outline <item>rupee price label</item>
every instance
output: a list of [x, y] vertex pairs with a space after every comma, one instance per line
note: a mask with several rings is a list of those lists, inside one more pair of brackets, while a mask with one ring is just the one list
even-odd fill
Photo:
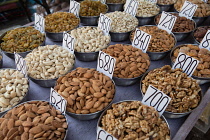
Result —
[[17, 53], [16, 52], [14, 53], [15, 59], [16, 69], [22, 73], [25, 77], [26, 78], [28, 78], [27, 71], [26, 60], [25, 62], [24, 58]]
[[192, 19], [193, 16], [197, 9], [198, 5], [192, 3], [188, 1], [185, 1], [183, 5], [179, 14], [179, 16], [189, 18], [187, 19]]
[[100, 14], [99, 20], [98, 27], [103, 31], [104, 35], [109, 35], [109, 33], [111, 26], [111, 19], [103, 14]]
[[142, 31], [137, 28], [136, 29], [133, 41], [132, 42], [132, 46], [142, 50], [145, 54], [146, 53], [149, 43], [150, 43], [151, 35], [148, 34], [143, 31]]
[[185, 73], [189, 76], [191, 76], [198, 65], [199, 63], [200, 62], [196, 59], [195, 59], [192, 57], [180, 52], [177, 58], [176, 59], [176, 60], [172, 68], [174, 69], [179, 68], [181, 68], [183, 71]]
[[67, 101], [59, 94], [52, 88], [51, 87], [50, 102], [56, 109], [60, 110], [62, 114], [65, 114], [66, 110]]
[[97, 0], [102, 2], [101, 3], [105, 4], [106, 2], [106, 0]]
[[100, 127], [98, 127], [97, 130], [97, 136], [96, 140], [117, 140], [115, 137], [110, 134]]
[[63, 48], [65, 48], [72, 54], [74, 54], [74, 46], [75, 38], [70, 35], [69, 33], [65, 32], [63, 34], [63, 43], [62, 44]]
[[43, 33], [45, 32], [45, 27], [44, 29], [45, 25], [45, 19], [40, 15], [36, 13], [35, 14], [35, 22], [34, 26], [35, 24], [35, 29], [39, 30], [42, 34]]
[[201, 48], [205, 48], [209, 50], [210, 52], [210, 30], [208, 30], [201, 42], [199, 46]]
[[135, 17], [136, 15], [137, 10], [138, 6], [138, 2], [135, 0], [126, 0], [125, 8], [124, 12], [125, 12]]
[[159, 114], [159, 116], [161, 116], [163, 112], [164, 112], [171, 100], [172, 99], [161, 91], [151, 85], [150, 84], [142, 100], [142, 103], [146, 105], [154, 107], [158, 112]]
[[161, 15], [161, 17], [158, 24], [158, 28], [161, 29], [165, 30], [170, 34], [173, 28], [176, 21], [177, 17], [164, 11], [163, 11]]
[[73, 0], [71, 1], [70, 2], [69, 12], [72, 13], [78, 17], [79, 17], [80, 5], [81, 4]]
[[97, 71], [101, 72], [112, 79], [113, 73], [114, 73], [114, 69], [116, 61], [117, 60], [113, 57], [107, 54], [102, 51], [100, 51], [98, 57], [97, 67]]

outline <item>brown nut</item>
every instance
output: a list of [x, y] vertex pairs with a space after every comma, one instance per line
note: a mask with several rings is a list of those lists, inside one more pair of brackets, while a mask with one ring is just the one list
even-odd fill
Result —
[[193, 34], [195, 39], [200, 43], [204, 37], [208, 30], [210, 30], [210, 26], [203, 26], [196, 28], [197, 29], [193, 32], [195, 33]]

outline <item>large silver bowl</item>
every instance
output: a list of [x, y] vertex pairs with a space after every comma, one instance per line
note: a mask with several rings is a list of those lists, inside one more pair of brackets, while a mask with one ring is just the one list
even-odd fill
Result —
[[122, 33], [115, 32], [111, 32], [110, 30], [109, 34], [110, 32], [111, 39], [112, 41], [121, 42], [119, 41], [124, 41], [129, 39], [129, 34], [130, 36], [131, 31], [127, 32], [120, 32]]
[[[99, 128], [100, 127], [102, 126], [101, 121], [102, 121], [102, 117], [107, 113], [107, 110], [112, 108], [112, 104], [111, 103], [103, 112], [100, 116], [97, 123], [97, 128], [96, 132]], [[163, 121], [165, 121], [168, 127], [170, 135], [170, 138], [172, 138], [169, 125], [167, 121], [163, 115], [160, 117]], [[139, 101], [137, 100], [125, 100], [121, 101], [114, 103], [113, 104], [118, 104], [124, 102]]]
[[108, 11], [110, 12], [119, 11], [123, 11], [123, 8], [124, 4], [122, 3], [105, 3], [108, 5], [109, 9]]
[[151, 23], [154, 19], [154, 18], [156, 15], [155, 16], [147, 17], [142, 17], [136, 16], [136, 17], [138, 20], [139, 25], [138, 23], [139, 26], [150, 25]]
[[160, 8], [161, 13], [163, 11], [167, 12], [173, 8], [174, 8], [174, 4], [165, 5], [161, 4], [158, 4], [157, 2], [157, 4]]
[[[164, 111], [163, 115], [167, 118], [180, 118], [188, 115], [196, 108], [192, 109], [191, 111], [182, 113], [177, 113], [166, 111]], [[143, 75], [140, 81], [140, 89], [142, 96], [143, 98], [144, 96], [142, 89], [142, 82], [150, 71], [149, 71]], [[200, 96], [200, 101], [198, 105], [199, 105], [202, 99], [203, 95], [201, 91], [198, 93]]]

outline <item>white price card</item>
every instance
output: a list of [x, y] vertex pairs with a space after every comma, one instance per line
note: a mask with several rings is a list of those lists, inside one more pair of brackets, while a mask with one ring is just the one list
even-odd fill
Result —
[[185, 1], [183, 5], [179, 14], [179, 16], [189, 18], [187, 19], [192, 19], [193, 16], [197, 9], [198, 5], [192, 3], [188, 1]]
[[153, 3], [157, 3], [157, 0], [145, 0], [150, 2]]
[[67, 49], [71, 54], [74, 54], [74, 48], [75, 38], [70, 35], [69, 33], [65, 32], [63, 34], [63, 38], [62, 47]]
[[198, 60], [193, 58], [193, 57], [187, 55], [181, 52], [180, 52], [177, 58], [176, 59], [176, 60], [172, 68], [172, 69], [181, 68], [183, 71], [185, 73], [189, 76], [191, 76], [196, 68], [198, 66], [199, 62]]
[[157, 26], [158, 26], [159, 29], [161, 29], [165, 30], [170, 34], [173, 28], [176, 21], [177, 17], [164, 11], [163, 11], [161, 15], [161, 17]]
[[97, 136], [96, 140], [117, 140], [115, 137], [110, 134], [100, 127], [98, 127], [97, 130]]
[[99, 51], [97, 66], [97, 71], [104, 73], [104, 74], [112, 79], [112, 78], [114, 71], [116, 60], [115, 58], [103, 52], [104, 51]]
[[72, 13], [78, 17], [79, 17], [80, 5], [81, 4], [73, 0], [71, 1], [70, 2], [69, 12]]
[[99, 18], [98, 27], [103, 31], [104, 35], [109, 35], [109, 33], [111, 26], [111, 19], [105, 15], [101, 13]]
[[106, 2], [106, 0], [97, 0], [102, 2], [101, 3], [105, 4]]
[[205, 48], [209, 50], [210, 52], [210, 30], [208, 30], [201, 42], [199, 46], [201, 48]]
[[26, 62], [23, 57], [18, 54], [19, 53], [14, 52], [15, 59], [16, 69], [22, 73], [25, 77], [26, 78], [28, 78], [27, 71], [27, 67]]
[[128, 13], [129, 14], [130, 14], [135, 17], [136, 15], [137, 10], [138, 6], [138, 2], [135, 0], [126, 0], [124, 12]]
[[62, 114], [65, 114], [66, 111], [67, 101], [59, 94], [52, 88], [51, 89], [50, 98], [50, 102], [56, 109], [60, 110]]
[[201, 0], [206, 3], [209, 1], [207, 0]]
[[151, 35], [150, 35], [145, 32], [140, 30], [141, 29], [136, 28], [134, 38], [132, 42], [132, 46], [142, 50], [145, 54], [146, 53], [149, 43], [150, 43]]
[[45, 21], [44, 17], [43, 17], [40, 15], [36, 13], [35, 14], [35, 22], [34, 26], [35, 24], [35, 29], [39, 30], [42, 34], [43, 33], [45, 32]]
[[154, 107], [158, 112], [159, 114], [159, 116], [161, 116], [163, 112], [164, 112], [171, 100], [172, 99], [161, 91], [151, 85], [150, 84], [142, 100], [142, 103], [146, 105]]

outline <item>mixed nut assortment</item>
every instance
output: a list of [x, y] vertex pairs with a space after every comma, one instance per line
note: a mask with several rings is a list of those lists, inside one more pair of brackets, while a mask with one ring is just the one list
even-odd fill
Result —
[[199, 60], [199, 63], [196, 69], [193, 74], [193, 76], [199, 77], [203, 77], [210, 78], [210, 51], [204, 48], [199, 48], [199, 46], [191, 44], [185, 44], [181, 45], [177, 46], [177, 47], [173, 52], [172, 57], [172, 61], [175, 62], [176, 58], [177, 58], [179, 53], [181, 52], [198, 60]]
[[195, 39], [200, 43], [204, 37], [208, 30], [210, 30], [210, 26], [200, 26], [199, 28], [198, 26], [194, 32], [194, 34], [193, 34]]
[[77, 68], [66, 75], [59, 78], [55, 87], [55, 90], [66, 99], [68, 103], [66, 108], [68, 112], [79, 114], [89, 114], [103, 110], [109, 103], [113, 100], [115, 92], [115, 86], [112, 80], [107, 76], [102, 73], [99, 73], [96, 69], [90, 68], [83, 68], [79, 67]]
[[108, 46], [108, 45], [110, 42], [110, 36], [108, 36], [104, 35], [102, 30], [96, 27], [92, 27], [86, 26], [84, 27], [78, 28], [73, 30], [70, 32], [71, 36], [75, 38], [76, 40], [74, 44], [74, 47], [75, 51], [80, 52], [97, 52]]
[[177, 0], [157, 0], [157, 4], [166, 5], [170, 5], [176, 3]]
[[165, 111], [176, 113], [183, 113], [188, 112], [197, 107], [201, 99], [201, 98], [199, 94], [201, 91], [201, 89], [198, 84], [193, 78], [189, 77], [188, 77], [186, 73], [183, 73], [181, 69], [173, 69], [168, 65], [163, 66], [163, 67], [155, 69], [149, 72], [142, 81], [142, 90], [143, 94], [145, 94], [149, 85], [151, 85], [155, 87], [167, 95], [171, 97], [171, 100]]
[[158, 112], [152, 107], [144, 105], [139, 101], [125, 101], [118, 103], [114, 104], [113, 103], [111, 108], [106, 111], [100, 123], [102, 128], [109, 133], [119, 140], [138, 140], [147, 140], [151, 139], [162, 140], [170, 140], [170, 131], [168, 126], [166, 122], [161, 118], [159, 116]]
[[68, 126], [67, 121], [64, 115], [62, 115], [60, 111], [55, 109], [52, 105], [49, 104], [49, 102], [43, 101], [30, 101], [20, 105], [7, 112], [1, 119], [0, 117], [0, 138], [1, 140], [5, 139], [12, 140], [27, 140], [31, 139], [44, 140], [64, 140], [66, 135], [66, 133]]
[[116, 62], [113, 76], [115, 77], [122, 78], [133, 78], [141, 76], [142, 74], [146, 72], [150, 65], [150, 59], [148, 55], [148, 54], [142, 52], [142, 50], [136, 48], [130, 45], [120, 44], [114, 44], [116, 45], [111, 45], [107, 48], [102, 51], [110, 55], [116, 59]]

